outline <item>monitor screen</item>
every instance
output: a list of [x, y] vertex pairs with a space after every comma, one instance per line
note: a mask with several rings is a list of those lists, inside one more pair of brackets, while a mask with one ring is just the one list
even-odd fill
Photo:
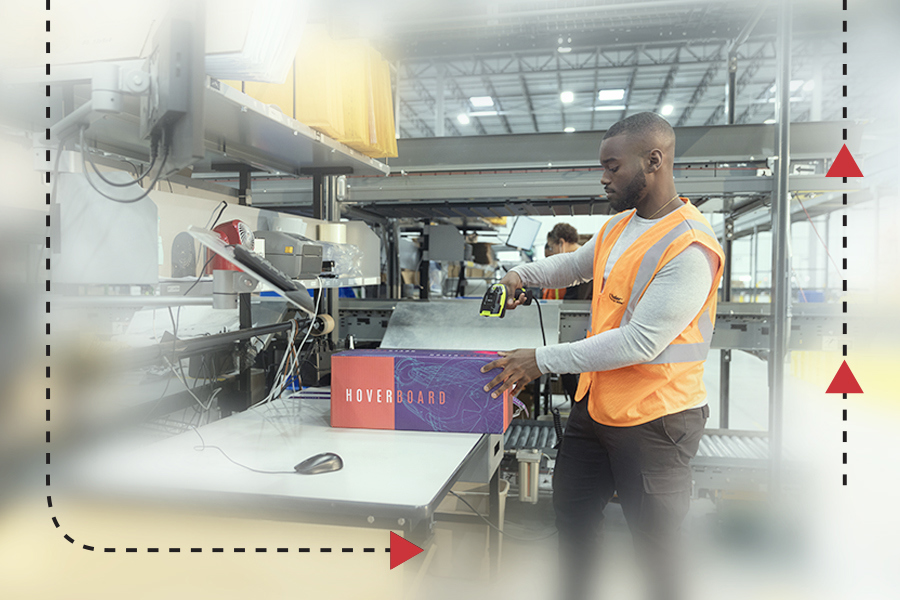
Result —
[[525, 250], [531, 250], [534, 244], [541, 227], [541, 223], [539, 220], [525, 216], [519, 216], [513, 224], [507, 240], [507, 245]]

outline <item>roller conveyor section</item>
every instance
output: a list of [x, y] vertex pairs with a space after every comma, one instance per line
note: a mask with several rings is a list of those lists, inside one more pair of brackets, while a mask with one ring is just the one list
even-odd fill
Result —
[[519, 428], [518, 434], [513, 436], [517, 439], [510, 447], [510, 448], [515, 450], [523, 448], [527, 442], [528, 437], [530, 433], [530, 426], [525, 426]]
[[504, 448], [509, 449], [514, 448], [517, 442], [522, 431], [522, 428], [517, 426], [510, 426], [507, 430], [504, 441]]
[[734, 439], [735, 443], [743, 449], [746, 455], [746, 457], [754, 459], [766, 459], [765, 453], [762, 452], [745, 438], [736, 437]]
[[[691, 464], [695, 494], [708, 493], [755, 491], [764, 491], [768, 467], [768, 440], [766, 432], [714, 429], [707, 429], [701, 438], [697, 454]], [[537, 449], [555, 458], [553, 447], [557, 444], [557, 436], [552, 421], [512, 420], [505, 436], [505, 453], [511, 454], [524, 449]], [[784, 452], [785, 458], [789, 462], [790, 453]]]
[[545, 450], [552, 449], [558, 440], [552, 422], [528, 420], [513, 420], [508, 428], [505, 440], [505, 451], [509, 452], [524, 449], [538, 449]]
[[550, 429], [542, 429], [540, 433], [538, 438], [537, 447], [542, 448], [547, 447], [547, 441], [550, 433]]
[[699, 457], [705, 457], [714, 455], [711, 449], [710, 444], [706, 436], [701, 438], [697, 455]]
[[[765, 461], [768, 457], [768, 446], [765, 432], [752, 432], [721, 430], [708, 430], [700, 440], [697, 459], [734, 459], [742, 461]], [[551, 421], [514, 420], [505, 434], [504, 446], [506, 450], [534, 449], [551, 448], [556, 445], [557, 437]]]
[[536, 427], [533, 427], [529, 435], [527, 443], [526, 448], [540, 448], [537, 444], [539, 436], [541, 432], [540, 428]]
[[[767, 432], [718, 429], [707, 429], [700, 441], [699, 449], [691, 464], [695, 494], [727, 492], [744, 493], [765, 493], [770, 465], [769, 459], [768, 436]], [[783, 454], [784, 468], [791, 471], [795, 466], [791, 458], [791, 453], [785, 450]]]

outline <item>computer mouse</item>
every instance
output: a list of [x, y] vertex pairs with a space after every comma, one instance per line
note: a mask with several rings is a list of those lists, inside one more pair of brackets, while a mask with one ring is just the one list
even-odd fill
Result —
[[337, 471], [343, 468], [343, 461], [339, 455], [329, 452], [325, 452], [310, 457], [295, 465], [294, 469], [301, 474], [316, 474]]

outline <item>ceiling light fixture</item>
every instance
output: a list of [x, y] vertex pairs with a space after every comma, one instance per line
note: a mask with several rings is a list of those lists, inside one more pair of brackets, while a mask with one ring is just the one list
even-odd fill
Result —
[[661, 109], [661, 114], [664, 116], [668, 116], [672, 114], [674, 110], [674, 106], [670, 104], [666, 104], [668, 105], [664, 105]]
[[625, 95], [625, 89], [611, 89], [599, 90], [598, 95], [598, 100], [603, 101], [609, 101], [622, 100]]
[[470, 119], [468, 115], [464, 113], [460, 113], [457, 117], [458, 122], [463, 125], [467, 125], [470, 123]]
[[564, 128], [564, 132], [569, 133], [575, 132], [575, 128], [570, 126], [568, 126]]
[[560, 93], [560, 98], [561, 102], [566, 104], [574, 102], [574, 93], [571, 91], [564, 91]]
[[594, 107], [594, 111], [621, 111], [626, 109], [626, 105], [607, 105], [605, 106], [600, 106]]
[[477, 96], [473, 97], [470, 97], [469, 100], [473, 107], [481, 108], [486, 107], [490, 107], [494, 106], [494, 102], [492, 96]]

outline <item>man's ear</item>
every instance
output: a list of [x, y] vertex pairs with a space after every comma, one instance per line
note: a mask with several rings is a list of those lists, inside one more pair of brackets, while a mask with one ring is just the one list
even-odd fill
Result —
[[648, 163], [647, 172], [651, 173], [655, 172], [660, 169], [662, 165], [663, 155], [661, 150], [657, 149], [654, 149], [649, 152], [647, 157]]

